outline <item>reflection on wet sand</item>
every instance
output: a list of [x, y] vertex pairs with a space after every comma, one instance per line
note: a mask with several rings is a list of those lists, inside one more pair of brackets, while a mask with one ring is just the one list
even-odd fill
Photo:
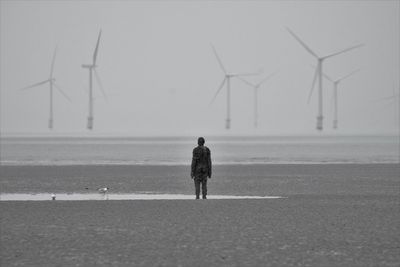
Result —
[[[0, 194], [0, 201], [55, 201], [59, 200], [66, 201], [94, 200], [190, 200], [194, 199], [194, 195], [178, 194], [145, 193], [119, 194], [87, 194], [75, 193], [71, 194], [63, 193], [58, 194], [42, 193], [33, 194], [13, 193], [7, 194]], [[222, 195], [211, 195], [207, 197], [210, 199], [270, 199], [283, 198], [280, 196], [244, 196]]]

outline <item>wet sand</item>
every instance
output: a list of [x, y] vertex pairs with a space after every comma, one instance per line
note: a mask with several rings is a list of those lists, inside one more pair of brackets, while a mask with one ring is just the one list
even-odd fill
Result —
[[[250, 195], [282, 195], [288, 197], [283, 199], [208, 200], [140, 200], [88, 201], [0, 202], [1, 218], [1, 266], [400, 266], [400, 189], [399, 166], [394, 164], [372, 165], [296, 165], [216, 166], [215, 175], [209, 185], [211, 194]], [[104, 182], [117, 192], [147, 191], [157, 191], [173, 193], [192, 193], [192, 182], [186, 177], [187, 167], [114, 166], [14, 167], [1, 166], [1, 192], [45, 192], [50, 189], [58, 191], [82, 192], [85, 185], [94, 185]]]
[[[372, 194], [393, 195], [398, 195], [400, 191], [400, 164], [320, 164], [308, 165], [294, 164], [280, 165], [218, 165], [213, 167], [213, 175], [209, 183], [209, 193], [223, 195], [294, 195], [337, 194], [368, 195]], [[193, 182], [190, 178], [190, 166], [137, 166], [117, 165], [95, 166], [78, 165], [76, 166], [0, 166], [0, 193], [88, 193], [95, 192], [98, 187], [110, 187], [110, 193], [157, 192], [179, 194], [193, 194]]]

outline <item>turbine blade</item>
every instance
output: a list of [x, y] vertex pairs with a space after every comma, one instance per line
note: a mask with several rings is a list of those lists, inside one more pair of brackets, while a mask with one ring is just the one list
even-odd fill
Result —
[[253, 76], [260, 75], [260, 73], [258, 72], [256, 73], [240, 73], [230, 74], [231, 77], [248, 76]]
[[220, 66], [224, 73], [227, 74], [226, 70], [223, 65], [221, 59], [220, 59], [214, 46], [211, 44], [211, 46], [215, 55]]
[[394, 99], [399, 97], [399, 95], [393, 95], [391, 96], [377, 99], [376, 102], [381, 102], [382, 101]]
[[97, 42], [95, 50], [93, 56], [93, 65], [96, 65], [97, 56], [98, 52], [99, 45], [102, 31], [100, 29]]
[[[333, 83], [336, 82], [331, 78], [327, 75], [327, 74], [323, 72], [322, 74], [325, 78]], [[310, 66], [314, 69], [317, 69], [317, 67], [313, 65]]]
[[318, 58], [318, 55], [311, 50], [298, 36], [287, 27], [286, 28], [291, 35], [304, 47], [307, 51], [315, 57]]
[[343, 80], [353, 75], [357, 72], [361, 70], [360, 69], [356, 69], [358, 70], [355, 70], [348, 74], [344, 76], [337, 80], [339, 81]]
[[315, 84], [318, 74], [318, 67], [315, 72], [312, 84], [308, 98], [307, 104], [308, 103], [309, 103], [313, 92], [314, 86], [315, 88]]
[[97, 82], [99, 85], [99, 87], [105, 99], [108, 101], [107, 94], [106, 96], [105, 91], [99, 76], [95, 68], [94, 70], [95, 77], [97, 81]]
[[244, 79], [239, 76], [237, 78], [251, 87], [253, 87], [253, 88], [257, 86], [253, 84]]
[[364, 46], [364, 44], [359, 44], [354, 46], [353, 46], [339, 51], [329, 55], [323, 57], [323, 59], [324, 59], [338, 55], [354, 49]]
[[265, 82], [277, 74], [277, 70], [276, 72], [272, 73], [266, 77], [260, 82], [255, 86], [259, 87]]
[[38, 86], [46, 83], [50, 82], [50, 79], [47, 79], [47, 80], [33, 84], [22, 88], [20, 88], [20, 90], [24, 90]]
[[59, 91], [68, 101], [72, 103], [72, 101], [67, 95], [57, 84], [53, 83], [53, 84]]
[[58, 46], [56, 46], [53, 54], [53, 57], [51, 65], [50, 78], [51, 80], [53, 77], [54, 66], [57, 50]]
[[327, 79], [332, 82], [334, 82], [327, 74], [323, 73], [321, 74]]
[[209, 105], [211, 105], [214, 101], [217, 96], [223, 87], [225, 83], [226, 79], [226, 77], [225, 77], [218, 89], [215, 94], [212, 100]]

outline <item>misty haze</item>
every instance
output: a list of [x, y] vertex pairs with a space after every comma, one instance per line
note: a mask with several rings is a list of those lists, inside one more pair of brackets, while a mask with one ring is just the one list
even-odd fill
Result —
[[21, 1], [0, 0], [0, 252], [1, 266], [365, 266], [400, 266], [400, 194], [400, 1], [126, 1], [96, 0]]
[[[126, 1], [115, 3], [110, 1], [90, 2], [21, 2], [1, 1], [1, 130], [3, 134], [27, 133], [88, 134], [88, 117], [93, 117], [93, 134], [165, 135], [232, 134], [317, 134], [317, 117], [322, 116], [322, 132], [330, 134], [399, 134], [399, 30], [397, 2], [300, 2], [178, 2], [167, 3]], [[336, 81], [356, 70], [360, 70], [340, 84], [337, 91], [337, 106], [334, 102], [334, 85], [327, 77], [321, 80], [321, 102], [319, 98], [319, 78], [313, 82], [318, 63], [314, 55], [324, 57], [357, 45], [361, 47], [324, 59], [322, 72]], [[50, 82], [24, 90], [19, 89], [53, 78], [53, 130], [49, 132]], [[248, 84], [256, 85], [272, 74], [276, 74], [259, 86], [257, 100], [257, 112], [253, 88]], [[228, 85], [230, 93], [230, 130], [226, 131]], [[230, 76], [214, 99], [226, 71]], [[88, 69], [92, 72], [92, 97], [89, 101], [90, 79]], [[333, 128], [336, 115], [339, 127]], [[311, 50], [306, 51], [299, 40]], [[312, 83], [314, 88], [310, 98]]]

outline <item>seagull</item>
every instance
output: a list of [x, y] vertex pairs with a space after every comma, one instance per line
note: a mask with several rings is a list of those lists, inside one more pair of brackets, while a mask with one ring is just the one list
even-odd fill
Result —
[[100, 188], [99, 187], [98, 192], [104, 194], [108, 192], [109, 188], [107, 187], [103, 187], [105, 188]]

